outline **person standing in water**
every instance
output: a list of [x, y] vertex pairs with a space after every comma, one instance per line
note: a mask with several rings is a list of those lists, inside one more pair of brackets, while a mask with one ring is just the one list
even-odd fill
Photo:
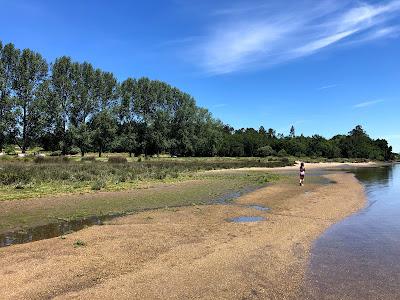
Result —
[[305, 167], [303, 162], [301, 162], [300, 169], [300, 176], [299, 185], [302, 186], [304, 185], [305, 171]]

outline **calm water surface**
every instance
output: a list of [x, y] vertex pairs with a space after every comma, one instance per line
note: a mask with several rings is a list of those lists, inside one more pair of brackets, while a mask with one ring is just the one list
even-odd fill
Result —
[[364, 184], [368, 200], [367, 207], [358, 213], [333, 226], [319, 239], [315, 242], [312, 252], [310, 268], [308, 276], [308, 298], [319, 299], [400, 299], [400, 164], [389, 167], [360, 169], [355, 172], [357, 178]]

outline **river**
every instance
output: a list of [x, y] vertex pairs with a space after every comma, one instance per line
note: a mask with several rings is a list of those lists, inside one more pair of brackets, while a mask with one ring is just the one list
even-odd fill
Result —
[[320, 299], [400, 299], [400, 164], [388, 167], [358, 169], [354, 172], [358, 180], [364, 185], [368, 201], [366, 207], [359, 212], [334, 225], [323, 234], [313, 245], [307, 283], [307, 298]]

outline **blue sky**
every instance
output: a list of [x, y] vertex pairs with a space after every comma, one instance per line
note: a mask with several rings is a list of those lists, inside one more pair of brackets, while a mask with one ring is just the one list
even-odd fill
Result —
[[44, 1], [0, 0], [1, 13], [0, 24], [0, 41], [13, 43], [20, 48], [28, 47], [40, 52], [50, 61], [61, 55], [68, 55], [78, 61], [90, 61], [97, 67], [113, 72], [120, 79], [145, 76], [166, 81], [193, 95], [199, 105], [209, 108], [214, 116], [235, 127], [272, 127], [285, 134], [293, 123], [298, 134], [321, 134], [328, 137], [338, 133], [346, 133], [356, 125], [361, 123], [371, 136], [387, 138], [396, 151], [400, 152], [400, 128], [399, 124], [400, 94], [400, 0], [382, 1], [309, 1], [305, 0], [289, 1], [213, 1], [209, 0], [109, 1], [94, 0]]

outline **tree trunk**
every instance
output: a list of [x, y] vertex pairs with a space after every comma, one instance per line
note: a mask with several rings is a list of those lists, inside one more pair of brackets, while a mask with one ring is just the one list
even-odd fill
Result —
[[129, 157], [132, 157], [132, 152], [129, 152]]
[[81, 151], [81, 157], [84, 157], [85, 152], [82, 150]]

